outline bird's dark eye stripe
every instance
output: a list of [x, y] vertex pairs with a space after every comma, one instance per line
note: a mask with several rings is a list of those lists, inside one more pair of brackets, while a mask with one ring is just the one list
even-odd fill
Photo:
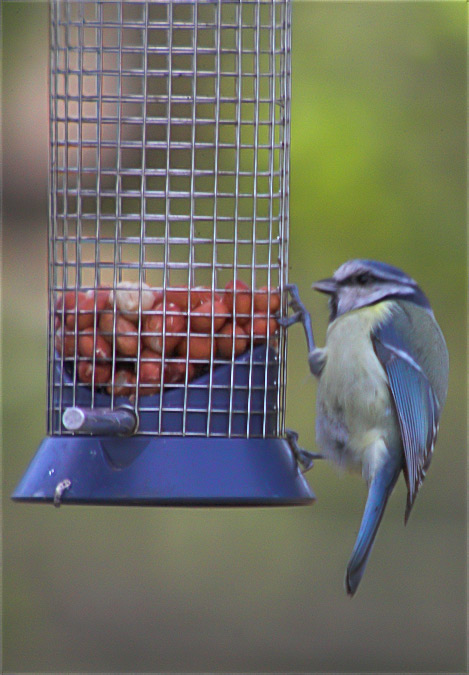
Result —
[[359, 284], [360, 285], [364, 285], [370, 282], [377, 280], [379, 278], [368, 272], [363, 272], [357, 274], [351, 275], [344, 279], [340, 280], [336, 282], [338, 286], [343, 286], [341, 287]]
[[369, 272], [363, 272], [365, 273], [358, 274], [355, 278], [356, 282], [360, 285], [364, 285], [370, 281], [371, 281], [372, 277]]

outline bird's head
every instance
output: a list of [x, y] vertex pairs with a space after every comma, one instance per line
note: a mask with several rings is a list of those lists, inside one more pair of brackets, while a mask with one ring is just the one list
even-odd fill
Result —
[[331, 278], [321, 280], [313, 284], [314, 289], [329, 295], [330, 317], [331, 321], [347, 312], [375, 304], [385, 299], [399, 299], [411, 301], [431, 311], [428, 300], [415, 281], [398, 268], [382, 262], [362, 259], [353, 259], [340, 266]]

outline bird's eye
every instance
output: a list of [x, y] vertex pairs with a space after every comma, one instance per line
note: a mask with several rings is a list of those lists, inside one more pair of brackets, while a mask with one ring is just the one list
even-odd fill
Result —
[[356, 276], [356, 282], [360, 285], [364, 285], [368, 283], [370, 281], [371, 277], [369, 273], [367, 271]]

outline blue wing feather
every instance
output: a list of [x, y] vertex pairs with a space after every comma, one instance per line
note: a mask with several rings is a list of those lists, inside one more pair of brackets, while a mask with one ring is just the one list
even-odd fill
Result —
[[405, 521], [407, 521], [418, 491], [425, 477], [426, 471], [430, 463], [438, 429], [439, 411], [439, 403], [428, 378], [422, 369], [412, 348], [410, 340], [406, 340], [402, 333], [397, 331], [391, 319], [379, 327], [373, 336], [373, 342], [376, 354], [386, 371], [399, 422], [405, 458], [404, 470], [408, 491]]

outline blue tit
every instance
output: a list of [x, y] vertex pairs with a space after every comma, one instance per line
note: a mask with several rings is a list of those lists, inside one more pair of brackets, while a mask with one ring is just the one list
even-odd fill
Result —
[[[407, 486], [406, 523], [431, 461], [441, 413], [447, 394], [449, 363], [447, 347], [428, 300], [415, 281], [399, 269], [381, 262], [357, 259], [345, 263], [329, 278], [313, 284], [313, 288], [329, 295], [330, 318], [325, 347], [321, 349], [315, 346], [310, 318], [299, 297], [296, 286], [288, 286], [295, 314], [284, 321], [284, 326], [302, 320], [307, 340], [310, 371], [319, 379], [317, 402], [316, 439], [324, 455], [346, 469], [360, 472], [368, 484], [368, 496], [360, 528], [347, 569], [345, 583], [348, 594], [354, 596], [362, 577], [389, 497], [402, 470]], [[296, 446], [297, 456], [304, 461], [309, 454]]]

